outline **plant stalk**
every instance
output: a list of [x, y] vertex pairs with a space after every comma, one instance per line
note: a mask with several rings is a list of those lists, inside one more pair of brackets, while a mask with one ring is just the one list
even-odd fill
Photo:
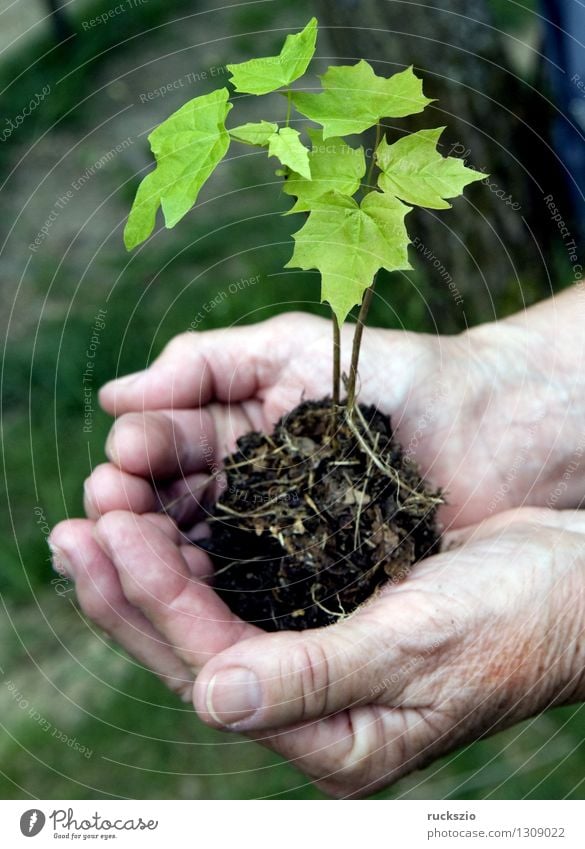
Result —
[[334, 313], [332, 317], [333, 325], [333, 375], [332, 394], [334, 407], [337, 407], [340, 403], [340, 345], [340, 328], [337, 318]]
[[376, 125], [376, 132], [373, 150], [366, 178], [366, 181], [365, 185], [367, 189], [371, 188], [371, 181], [375, 165], [375, 153], [380, 142], [381, 136], [381, 126], [379, 122]]
[[371, 286], [367, 289], [362, 302], [358, 316], [353, 338], [352, 353], [347, 391], [347, 408], [351, 417], [355, 405], [357, 376], [360, 351], [365, 322], [372, 302], [377, 275], [376, 274]]

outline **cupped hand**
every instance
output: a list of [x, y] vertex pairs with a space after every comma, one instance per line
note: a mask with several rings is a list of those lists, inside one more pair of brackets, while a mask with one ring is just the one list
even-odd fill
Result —
[[[100, 392], [100, 402], [116, 419], [105, 448], [110, 462], [97, 467], [85, 484], [86, 513], [93, 520], [113, 509], [129, 509], [138, 513], [157, 512], [163, 504], [184, 529], [197, 520], [200, 504], [216, 495], [209, 487], [210, 474], [215, 482], [222, 458], [234, 448], [236, 439], [250, 429], [270, 429], [277, 419], [305, 398], [319, 398], [331, 392], [331, 324], [325, 320], [294, 312], [252, 326], [176, 336], [149, 369], [107, 384]], [[519, 326], [505, 322], [449, 338], [368, 328], [364, 336], [360, 366], [360, 401], [389, 413], [405, 450], [417, 460], [425, 477], [445, 491], [447, 502], [440, 517], [450, 527], [469, 525], [508, 507], [545, 504], [562, 469], [561, 461], [573, 436], [571, 421], [560, 415], [563, 397], [552, 376], [541, 372], [531, 336]], [[342, 332], [342, 366], [347, 372], [352, 330], [347, 325]], [[558, 506], [572, 506], [572, 482]]]
[[80, 602], [87, 615], [187, 699], [192, 699], [201, 719], [212, 726], [246, 734], [278, 751], [332, 796], [366, 796], [461, 745], [501, 729], [548, 707], [584, 697], [584, 601], [585, 519], [580, 512], [527, 509], [501, 513], [478, 526], [450, 533], [448, 550], [417, 565], [406, 582], [387, 586], [376, 598], [347, 619], [325, 629], [267, 634], [233, 616], [208, 586], [209, 563], [204, 552], [180, 544], [180, 533], [169, 519], [120, 511], [109, 512], [96, 523], [79, 519], [57, 526], [51, 538], [61, 551], [61, 566], [75, 581]]
[[[252, 327], [178, 336], [149, 369], [103, 387], [100, 399], [105, 409], [118, 417], [106, 444], [109, 462], [99, 466], [85, 484], [87, 519], [62, 522], [51, 534], [58, 567], [72, 575], [84, 612], [185, 698], [191, 700], [194, 675], [199, 674], [194, 703], [205, 721], [245, 730], [282, 753], [333, 793], [368, 793], [463, 741], [539, 709], [547, 695], [526, 696], [529, 671], [516, 655], [498, 655], [517, 638], [502, 629], [502, 644], [487, 640], [495, 616], [507, 617], [523, 635], [522, 620], [542, 598], [531, 594], [534, 564], [549, 563], [559, 535], [576, 543], [575, 526], [568, 535], [555, 526], [562, 514], [550, 513], [539, 534], [497, 536], [497, 544], [483, 537], [418, 565], [405, 585], [389, 587], [379, 599], [345, 622], [324, 631], [268, 636], [233, 616], [208, 586], [210, 567], [207, 557], [190, 543], [216, 483], [221, 459], [241, 434], [253, 428], [266, 428], [303, 398], [321, 398], [330, 388], [330, 324], [304, 315], [286, 315]], [[361, 402], [374, 404], [391, 415], [405, 449], [414, 455], [427, 477], [446, 490], [449, 502], [441, 517], [451, 528], [462, 528], [510, 505], [544, 503], [559, 469], [554, 440], [568, 431], [548, 434], [559, 401], [554, 388], [534, 361], [526, 334], [517, 326], [504, 325], [490, 333], [473, 332], [447, 338], [374, 330], [366, 331], [361, 363]], [[245, 668], [243, 647], [266, 659], [260, 693], [269, 700], [248, 720], [238, 720], [246, 675], [224, 686], [217, 676], [222, 663]], [[470, 661], [473, 681], [451, 697], [444, 688], [454, 676], [449, 657], [463, 668]], [[512, 670], [512, 702], [490, 692]], [[233, 698], [225, 717], [214, 702], [222, 693]], [[536, 571], [547, 598], [546, 567]], [[346, 371], [350, 328], [343, 335]], [[485, 668], [493, 668], [493, 678], [482, 677]], [[544, 607], [539, 625], [549, 621]]]

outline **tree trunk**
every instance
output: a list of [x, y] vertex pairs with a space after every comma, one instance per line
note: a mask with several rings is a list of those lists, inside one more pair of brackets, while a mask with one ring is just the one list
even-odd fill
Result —
[[67, 15], [61, 7], [60, 0], [46, 0], [46, 3], [51, 21], [56, 41], [59, 44], [69, 38], [73, 34], [73, 30], [69, 21]]
[[547, 269], [542, 257], [549, 249], [550, 215], [542, 198], [552, 191], [560, 201], [558, 168], [548, 146], [550, 113], [544, 98], [512, 72], [497, 29], [493, 28], [488, 6], [484, 0], [450, 0], [424, 0], [424, 4], [394, 0], [319, 0], [322, 27], [327, 30], [335, 53], [349, 63], [364, 57], [385, 77], [410, 65], [423, 77], [425, 94], [438, 100], [413, 119], [384, 121], [389, 139], [396, 139], [401, 133], [427, 127], [448, 126], [441, 140], [441, 153], [462, 156], [470, 166], [490, 174], [486, 180], [467, 187], [464, 198], [455, 201], [452, 211], [416, 210], [406, 219], [414, 244], [411, 255], [418, 282], [441, 331], [449, 331], [514, 310], [526, 300], [537, 300], [549, 291]]

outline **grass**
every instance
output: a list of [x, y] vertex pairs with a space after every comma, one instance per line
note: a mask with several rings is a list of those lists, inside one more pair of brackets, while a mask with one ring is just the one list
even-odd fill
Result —
[[[81, 515], [81, 482], [101, 459], [110, 421], [99, 409], [92, 416], [90, 433], [84, 432], [83, 376], [97, 311], [106, 310], [89, 386], [94, 407], [97, 388], [113, 375], [144, 367], [176, 333], [186, 330], [203, 308], [202, 329], [256, 321], [282, 311], [298, 308], [321, 314], [315, 274], [281, 270], [289, 254], [290, 222], [276, 214], [285, 207], [253, 158], [232, 162], [221, 179], [242, 189], [237, 205], [202, 195], [205, 205], [174, 232], [165, 232], [130, 258], [123, 251], [119, 229], [136, 185], [134, 173], [147, 162], [143, 128], [178, 105], [170, 99], [139, 112], [139, 93], [180, 75], [186, 67], [204, 67], [225, 58], [204, 47], [148, 66], [151, 55], [182, 49], [197, 37], [198, 21], [165, 26], [148, 36], [138, 35], [144, 27], [162, 24], [187, 5], [152, 2], [109, 27], [96, 28], [94, 40], [77, 38], [77, 47], [37, 62], [7, 94], [6, 114], [16, 114], [42, 80], [55, 86], [55, 99], [0, 150], [0, 166], [6, 174], [25, 150], [28, 158], [3, 191], [5, 221], [15, 226], [2, 254], [6, 317], [14, 305], [2, 375], [4, 491], [7, 507], [0, 515], [0, 588], [6, 611], [0, 622], [0, 723], [0, 794], [5, 797], [75, 798], [320, 798], [320, 794], [292, 767], [255, 744], [207, 730], [188, 709], [79, 615], [69, 583], [56, 581], [48, 562], [47, 529], [63, 517]], [[462, 750], [381, 794], [379, 798], [557, 798], [568, 794], [583, 797], [582, 715], [579, 708], [558, 710]], [[379, 292], [391, 294], [395, 312], [379, 300], [372, 310], [372, 323], [435, 332], [434, 319], [424, 304], [430, 284], [420, 275], [380, 280]], [[74, 197], [38, 253], [30, 257], [25, 248], [72, 179], [130, 132], [134, 140], [130, 153], [118, 157]], [[232, 33], [284, 22], [287, 12], [271, 3], [205, 17], [205, 26]], [[50, 46], [39, 41], [0, 72], [8, 82]], [[95, 128], [123, 102], [134, 104], [126, 118]], [[233, 281], [259, 276], [259, 283], [222, 299]], [[61, 148], [68, 155], [51, 177], [46, 175]], [[499, 305], [506, 313], [518, 306], [518, 293]], [[22, 199], [30, 196], [34, 212], [21, 217]], [[94, 86], [98, 93], [83, 104], [78, 93]], [[294, 12], [299, 19], [307, 17], [308, 3]], [[532, 300], [542, 294], [524, 287]], [[130, 37], [131, 48], [116, 45]], [[24, 268], [23, 287], [16, 288]], [[38, 140], [56, 122], [44, 141]]]

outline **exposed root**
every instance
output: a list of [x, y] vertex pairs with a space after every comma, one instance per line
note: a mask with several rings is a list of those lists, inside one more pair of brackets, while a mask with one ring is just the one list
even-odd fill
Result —
[[[338, 407], [337, 429], [332, 432], [331, 402], [305, 402], [280, 420], [271, 436], [252, 432], [238, 441], [238, 451], [226, 459], [224, 469], [228, 484], [210, 518], [211, 538], [200, 543], [209, 553], [215, 565], [214, 586], [230, 607], [241, 616], [268, 629], [317, 627], [347, 616], [389, 578], [406, 574], [412, 563], [435, 550], [439, 541], [434, 518], [441, 494], [429, 491], [394, 439], [388, 418], [371, 408], [355, 407], [351, 416], [345, 407]], [[332, 610], [324, 599], [334, 599], [340, 610]]]

